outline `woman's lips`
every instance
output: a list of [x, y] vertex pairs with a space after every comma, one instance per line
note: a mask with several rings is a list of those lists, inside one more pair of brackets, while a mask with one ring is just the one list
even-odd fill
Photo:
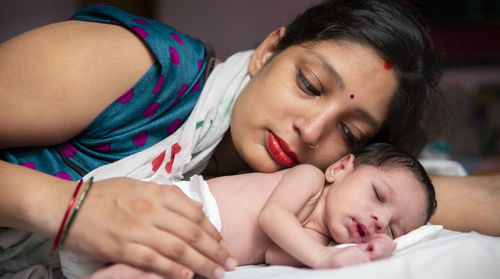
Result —
[[297, 155], [292, 151], [291, 151], [288, 145], [285, 141], [269, 131], [267, 131], [267, 148], [270, 154], [275, 161], [282, 165], [287, 166], [292, 166], [298, 163]]

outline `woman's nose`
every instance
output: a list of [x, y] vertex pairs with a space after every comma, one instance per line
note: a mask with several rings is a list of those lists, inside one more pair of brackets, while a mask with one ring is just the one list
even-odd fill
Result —
[[326, 127], [332, 127], [333, 117], [331, 114], [324, 112], [318, 111], [320, 112], [314, 113], [310, 112], [308, 116], [296, 118], [294, 126], [300, 135], [301, 139], [307, 144], [314, 145], [318, 144], [324, 131]]

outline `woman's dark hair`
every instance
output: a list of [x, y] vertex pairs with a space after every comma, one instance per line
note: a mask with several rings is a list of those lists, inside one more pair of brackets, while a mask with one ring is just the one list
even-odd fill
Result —
[[426, 223], [427, 223], [436, 210], [437, 204], [434, 187], [427, 173], [423, 167], [415, 157], [395, 145], [384, 143], [373, 143], [375, 144], [370, 144], [353, 153], [355, 157], [354, 162], [354, 167], [355, 169], [361, 165], [369, 165], [377, 167], [382, 167], [403, 168], [411, 171], [420, 182], [427, 196]]
[[431, 127], [423, 127], [423, 119], [434, 118], [442, 121], [443, 117], [435, 117], [427, 112], [440, 114], [441, 110], [429, 110], [440, 105], [441, 98], [436, 88], [440, 77], [439, 64], [431, 39], [417, 19], [397, 4], [389, 0], [329, 0], [308, 9], [287, 26], [285, 36], [277, 43], [277, 51], [279, 52], [293, 45], [314, 43], [318, 41], [333, 40], [347, 40], [368, 46], [375, 50], [381, 58], [392, 63], [398, 78], [398, 87], [395, 97], [392, 101], [386, 121], [376, 135], [372, 138], [370, 142], [386, 142], [398, 145], [414, 155], [418, 154], [425, 145], [429, 137], [440, 130], [435, 120]]

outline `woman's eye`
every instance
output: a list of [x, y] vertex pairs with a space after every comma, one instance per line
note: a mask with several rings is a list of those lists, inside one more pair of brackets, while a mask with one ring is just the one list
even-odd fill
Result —
[[298, 79], [301, 86], [309, 95], [320, 96], [321, 93], [315, 88], [303, 74], [302, 71], [299, 70], [298, 75]]
[[341, 125], [342, 129], [343, 137], [346, 143], [350, 146], [352, 150], [356, 150], [359, 144], [360, 140], [359, 140], [354, 136], [352, 132], [347, 125], [346, 125], [342, 123]]

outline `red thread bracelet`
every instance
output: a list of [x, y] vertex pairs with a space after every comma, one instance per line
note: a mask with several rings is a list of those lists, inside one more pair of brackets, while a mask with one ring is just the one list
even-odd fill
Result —
[[60, 237], [61, 237], [64, 226], [67, 220], [68, 216], [70, 212], [73, 207], [75, 200], [83, 181], [81, 178], [78, 184], [68, 205], [68, 207], [64, 216], [61, 224], [53, 244], [52, 248], [50, 252], [51, 257], [54, 253], [58, 245]]

